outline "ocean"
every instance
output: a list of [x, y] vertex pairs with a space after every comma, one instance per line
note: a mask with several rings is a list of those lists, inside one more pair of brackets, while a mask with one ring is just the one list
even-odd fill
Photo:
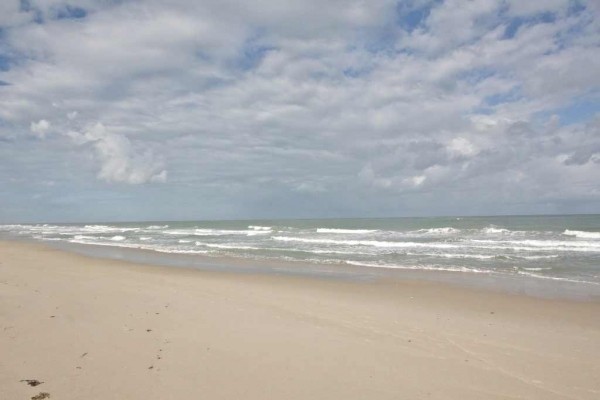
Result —
[[424, 218], [273, 220], [99, 223], [77, 224], [22, 224], [0, 225], [0, 235], [57, 243], [68, 243], [74, 246], [108, 246], [112, 248], [130, 248], [146, 250], [164, 255], [186, 255], [191, 259], [195, 257], [233, 257], [243, 259], [300, 262], [298, 268], [307, 263], [328, 266], [330, 270], [345, 271], [368, 269], [445, 272], [456, 276], [483, 275], [567, 282], [600, 288], [600, 215], [562, 215], [555, 216], [434, 217]]

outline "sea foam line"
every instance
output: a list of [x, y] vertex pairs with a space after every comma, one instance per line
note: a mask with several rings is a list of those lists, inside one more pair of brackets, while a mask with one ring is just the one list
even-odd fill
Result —
[[563, 232], [563, 235], [572, 236], [574, 236], [578, 238], [593, 239], [600, 239], [600, 232], [579, 231], [575, 230], [568, 230], [568, 229]]
[[518, 274], [536, 278], [543, 279], [558, 281], [570, 282], [573, 283], [581, 283], [595, 285], [600, 285], [600, 283], [588, 281], [569, 278], [564, 278], [552, 276], [537, 274], [532, 272], [518, 271], [517, 272]]
[[220, 236], [243, 235], [249, 236], [262, 235], [267, 235], [272, 232], [269, 230], [225, 230], [205, 229], [201, 229], [181, 229], [167, 230], [162, 233], [170, 235], [189, 236]]
[[429, 243], [407, 242], [393, 242], [385, 241], [363, 240], [345, 240], [323, 239], [312, 239], [281, 236], [273, 236], [272, 239], [287, 242], [292, 241], [305, 243], [322, 244], [347, 245], [354, 246], [358, 245], [378, 247], [395, 247], [404, 248], [409, 247], [444, 248], [455, 248], [460, 246], [444, 243]]
[[439, 235], [452, 234], [460, 232], [461, 230], [456, 228], [450, 227], [439, 227], [441, 228], [436, 228], [420, 229], [416, 231], [411, 231], [407, 233], [416, 234], [428, 234]]
[[268, 230], [272, 230], [272, 227], [267, 226], [249, 225], [248, 228], [252, 230], [262, 230], [266, 231]]
[[350, 234], [365, 234], [377, 232], [377, 230], [363, 229], [348, 229], [328, 228], [318, 228], [316, 229], [317, 233], [329, 233]]
[[463, 267], [439, 266], [431, 266], [409, 265], [401, 265], [383, 264], [371, 263], [359, 261], [354, 261], [346, 260], [345, 263], [350, 265], [361, 266], [372, 268], [394, 269], [411, 270], [439, 271], [452, 272], [460, 272], [481, 273], [490, 274], [495, 273], [494, 271], [471, 268]]

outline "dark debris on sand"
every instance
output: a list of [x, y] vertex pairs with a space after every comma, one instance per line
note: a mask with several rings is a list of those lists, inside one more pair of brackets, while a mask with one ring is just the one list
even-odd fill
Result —
[[20, 381], [20, 382], [24, 382], [28, 384], [28, 385], [34, 387], [43, 384], [44, 382], [34, 379], [25, 379]]
[[42, 400], [48, 398], [50, 398], [50, 394], [46, 392], [40, 392], [39, 394], [32, 397], [31, 396], [31, 400]]

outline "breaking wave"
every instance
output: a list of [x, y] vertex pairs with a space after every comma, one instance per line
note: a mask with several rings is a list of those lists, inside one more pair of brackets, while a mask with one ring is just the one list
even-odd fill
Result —
[[357, 245], [379, 247], [395, 247], [404, 248], [417, 247], [440, 248], [456, 248], [457, 245], [445, 243], [431, 243], [409, 242], [394, 242], [386, 241], [364, 240], [346, 240], [324, 239], [312, 239], [295, 237], [275, 236], [272, 238], [277, 241], [310, 243], [317, 244], [327, 244], [342, 245], [355, 246]]
[[562, 235], [573, 236], [578, 238], [591, 239], [600, 239], [600, 232], [577, 231], [572, 230], [565, 230]]
[[327, 228], [318, 228], [316, 229], [317, 233], [326, 233], [347, 234], [365, 234], [377, 232], [377, 230], [361, 229], [347, 229]]

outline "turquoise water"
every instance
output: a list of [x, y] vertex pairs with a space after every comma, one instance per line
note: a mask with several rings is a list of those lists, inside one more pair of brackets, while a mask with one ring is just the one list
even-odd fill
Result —
[[180, 254], [222, 257], [228, 256], [257, 260], [282, 260], [326, 264], [342, 271], [356, 268], [425, 271], [441, 271], [463, 274], [501, 275], [578, 283], [600, 286], [600, 215], [578, 215], [571, 216], [436, 217], [424, 218], [280, 220], [159, 222], [133, 222], [129, 223], [2, 225], [0, 231], [7, 235], [52, 242], [64, 242], [76, 245], [105, 246], [143, 249], [168, 254]]

